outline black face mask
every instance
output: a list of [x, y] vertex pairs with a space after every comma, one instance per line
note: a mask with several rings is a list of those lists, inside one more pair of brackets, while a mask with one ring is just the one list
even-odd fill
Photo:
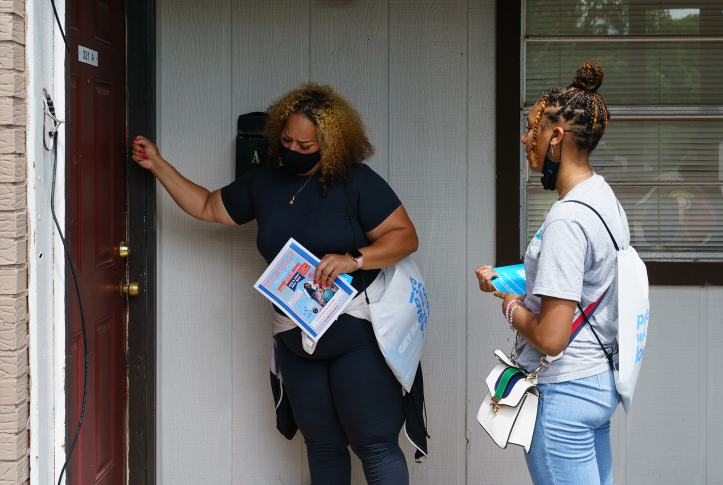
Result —
[[561, 164], [561, 160], [556, 162], [551, 159], [548, 153], [549, 151], [549, 145], [548, 147], [548, 152], [546, 152], [542, 170], [543, 177], [542, 175], [541, 181], [542, 185], [545, 190], [556, 190], [555, 184], [558, 172]]
[[309, 172], [319, 161], [321, 158], [320, 150], [314, 153], [304, 154], [289, 149], [280, 144], [279, 149], [280, 160], [282, 168], [291, 174], [296, 175]]
[[[560, 160], [556, 162], [551, 159], [549, 155], [552, 138], [551, 138], [545, 157], [542, 169], [542, 175], [541, 182], [544, 189], [549, 190], [556, 190], [555, 184], [558, 172], [561, 164], [562, 152], [562, 145], [560, 142]], [[564, 132], [571, 132], [571, 130], [564, 130]]]

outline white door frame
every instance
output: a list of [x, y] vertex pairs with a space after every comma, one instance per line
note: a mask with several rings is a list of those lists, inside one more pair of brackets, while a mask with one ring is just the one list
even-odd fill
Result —
[[[47, 89], [53, 99], [58, 117], [66, 118], [66, 55], [65, 46], [48, 0], [26, 0], [27, 118], [26, 158], [27, 162], [28, 248], [28, 286], [30, 383], [30, 485], [56, 483], [65, 459], [66, 435], [66, 329], [66, 266], [62, 246], [51, 216], [50, 207], [53, 155], [43, 148], [43, 88]], [[55, 189], [55, 208], [60, 226], [65, 230], [65, 178], [66, 130], [62, 124], [57, 137], [57, 171]], [[66, 0], [54, 0], [61, 20], [66, 18]]]

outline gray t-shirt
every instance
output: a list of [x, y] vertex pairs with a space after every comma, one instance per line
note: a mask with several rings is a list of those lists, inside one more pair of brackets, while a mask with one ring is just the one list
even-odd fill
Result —
[[[578, 200], [595, 208], [607, 224], [620, 249], [628, 248], [630, 236], [626, 214], [602, 176], [595, 175], [572, 189], [563, 201], [554, 202], [543, 224], [527, 248], [524, 261], [527, 293], [525, 302], [531, 312], [540, 313], [541, 295], [580, 302], [586, 313], [594, 308], [594, 312], [589, 319], [606, 348], [617, 347], [616, 339], [617, 331], [614, 323], [617, 319], [617, 266], [616, 251], [611, 239], [599, 217], [589, 208], [579, 204], [565, 201]], [[579, 315], [580, 331], [563, 352], [563, 357], [541, 371], [538, 378], [538, 383], [558, 383], [600, 374], [608, 370], [609, 364], [594, 335]], [[518, 364], [529, 371], [535, 370], [540, 364], [541, 353], [521, 337], [518, 342]]]

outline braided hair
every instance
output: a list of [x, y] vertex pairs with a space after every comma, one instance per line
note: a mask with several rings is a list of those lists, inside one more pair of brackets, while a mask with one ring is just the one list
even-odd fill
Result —
[[537, 164], [535, 153], [537, 141], [537, 133], [540, 126], [546, 127], [547, 120], [556, 123], [562, 120], [570, 124], [571, 134], [577, 146], [589, 153], [594, 150], [605, 131], [610, 117], [607, 107], [602, 97], [596, 92], [603, 82], [604, 76], [602, 68], [599, 64], [588, 62], [578, 69], [570, 86], [553, 88], [542, 92], [539, 99], [540, 105], [536, 116], [532, 139], [531, 156], [533, 167]]

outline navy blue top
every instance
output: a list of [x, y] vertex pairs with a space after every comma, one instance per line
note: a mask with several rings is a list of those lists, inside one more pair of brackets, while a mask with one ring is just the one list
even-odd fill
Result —
[[[235, 223], [241, 225], [256, 219], [258, 225], [257, 248], [269, 265], [291, 237], [320, 259], [327, 254], [345, 254], [354, 248], [354, 240], [348, 214], [343, 178], [339, 178], [333, 186], [327, 188], [327, 195], [323, 196], [320, 181], [321, 171], [316, 172], [296, 197], [293, 204], [288, 203], [310, 177], [291, 175], [281, 169], [265, 166], [245, 174], [221, 190], [222, 201], [228, 213]], [[402, 204], [387, 182], [367, 165], [353, 166], [347, 176], [346, 183], [357, 246], [362, 248], [371, 245], [365, 234], [378, 226]], [[352, 284], [359, 292], [364, 291], [360, 272], [352, 273], [353, 279]], [[378, 270], [362, 270], [368, 286], [378, 274]]]

